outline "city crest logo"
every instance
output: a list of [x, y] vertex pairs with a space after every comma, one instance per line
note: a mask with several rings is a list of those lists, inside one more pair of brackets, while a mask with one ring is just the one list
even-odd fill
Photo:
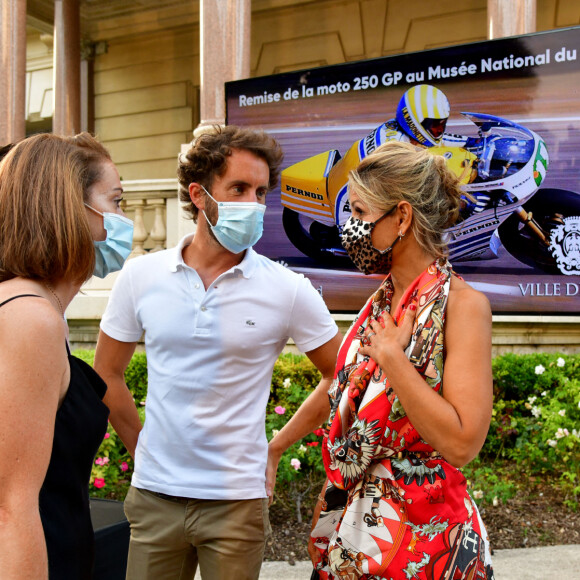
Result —
[[549, 248], [553, 256], [557, 260], [557, 265], [561, 272], [566, 275], [580, 275], [580, 216], [565, 217], [562, 224], [557, 226], [551, 231]]

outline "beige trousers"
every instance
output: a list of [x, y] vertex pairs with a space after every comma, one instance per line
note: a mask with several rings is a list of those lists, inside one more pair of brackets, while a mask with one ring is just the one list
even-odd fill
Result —
[[203, 580], [258, 580], [266, 541], [271, 531], [268, 516], [268, 499], [229, 501], [174, 498], [131, 487], [125, 501], [125, 512], [131, 527], [131, 536], [126, 580], [193, 580], [198, 564]]

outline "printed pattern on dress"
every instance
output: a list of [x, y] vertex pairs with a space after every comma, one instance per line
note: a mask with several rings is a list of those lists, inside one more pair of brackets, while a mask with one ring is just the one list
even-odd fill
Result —
[[[340, 349], [333, 383], [329, 391], [331, 414], [322, 450], [328, 482], [324, 495], [323, 511], [312, 533], [313, 542], [323, 557], [318, 567], [321, 579], [362, 580], [437, 580], [441, 579], [494, 580], [487, 535], [476, 506], [467, 492], [465, 477], [423, 440], [408, 418], [389, 382], [387, 369], [382, 369], [371, 359], [358, 352], [369, 322], [390, 311], [394, 289], [389, 275], [364, 306], [345, 338]], [[445, 311], [453, 272], [447, 260], [433, 262], [411, 285], [403, 296], [393, 316], [396, 324], [400, 325], [410, 304], [417, 306], [411, 340], [405, 352], [417, 371], [434, 391], [441, 393], [442, 385]]]

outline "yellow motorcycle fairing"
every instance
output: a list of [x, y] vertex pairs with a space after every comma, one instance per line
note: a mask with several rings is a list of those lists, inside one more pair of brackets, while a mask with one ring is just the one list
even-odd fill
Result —
[[[328, 190], [329, 200], [335, 208], [337, 201], [337, 197], [342, 190], [344, 186], [348, 183], [349, 173], [358, 166], [361, 160], [359, 150], [362, 140], [359, 140], [352, 144], [342, 159], [336, 163], [329, 175], [328, 180]], [[342, 217], [340, 207], [334, 209], [338, 215], [338, 221]], [[343, 200], [346, 201], [346, 192], [341, 200], [339, 200], [339, 205], [342, 205]]]
[[337, 150], [331, 150], [297, 163], [284, 170], [281, 175], [281, 202], [283, 206], [299, 213], [304, 214], [321, 223], [332, 226], [335, 224], [332, 208], [329, 203], [327, 191], [327, 176], [331, 168], [341, 157]]
[[472, 183], [477, 176], [477, 156], [463, 148], [457, 147], [436, 146], [428, 149], [430, 154], [443, 156], [446, 160], [446, 165], [458, 178], [462, 185]]

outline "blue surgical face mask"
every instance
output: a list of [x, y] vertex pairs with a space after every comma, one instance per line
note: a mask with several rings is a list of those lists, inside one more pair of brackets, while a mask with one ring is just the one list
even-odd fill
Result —
[[122, 267], [132, 250], [133, 230], [133, 222], [127, 218], [118, 214], [106, 212], [102, 213], [93, 208], [87, 204], [84, 204], [90, 209], [103, 217], [103, 225], [107, 233], [105, 241], [94, 241], [96, 259], [93, 274], [100, 278], [104, 278], [110, 273], [121, 270]]
[[232, 253], [237, 254], [252, 246], [261, 238], [263, 230], [263, 219], [266, 209], [266, 205], [255, 202], [217, 202], [206, 189], [202, 186], [207, 195], [218, 205], [218, 220], [216, 224], [212, 225], [204, 211], [202, 212], [216, 238], [221, 245]]

